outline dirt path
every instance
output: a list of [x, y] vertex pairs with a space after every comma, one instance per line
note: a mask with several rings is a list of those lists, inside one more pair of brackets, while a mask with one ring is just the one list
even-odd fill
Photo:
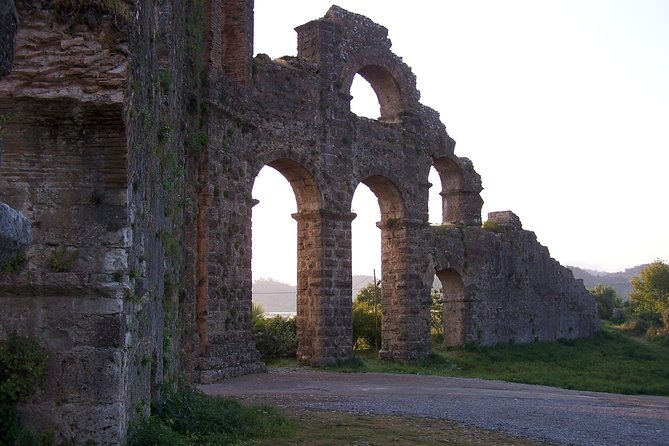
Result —
[[250, 375], [200, 387], [203, 392], [296, 408], [383, 415], [400, 415], [450, 420], [528, 438], [570, 445], [669, 445], [669, 397], [633, 396], [569, 390], [547, 387], [475, 379], [370, 373], [358, 374], [335, 373], [295, 368], [273, 370], [268, 374]]

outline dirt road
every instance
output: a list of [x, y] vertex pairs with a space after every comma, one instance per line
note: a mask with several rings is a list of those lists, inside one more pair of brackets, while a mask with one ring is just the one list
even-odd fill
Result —
[[273, 370], [266, 374], [249, 375], [210, 385], [200, 386], [203, 392], [296, 408], [370, 414], [411, 416], [450, 420], [523, 437], [568, 445], [669, 445], [669, 397], [634, 396], [567, 390], [557, 388], [474, 379], [426, 376], [369, 373], [359, 374], [334, 373], [297, 368]]

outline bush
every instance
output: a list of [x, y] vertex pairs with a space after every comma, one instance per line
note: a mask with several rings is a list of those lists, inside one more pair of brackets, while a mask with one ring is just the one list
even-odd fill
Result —
[[0, 344], [0, 402], [16, 402], [27, 399], [33, 392], [35, 384], [41, 379], [45, 370], [45, 356], [38, 342], [12, 334], [8, 339]]
[[612, 320], [614, 309], [621, 308], [623, 304], [622, 300], [617, 295], [615, 289], [610, 286], [599, 284], [590, 290], [591, 295], [593, 296], [597, 304], [600, 319], [607, 320]]
[[23, 426], [18, 412], [16, 408], [16, 403], [25, 400], [31, 396], [35, 386], [43, 376], [45, 368], [45, 355], [38, 343], [32, 340], [12, 334], [7, 340], [0, 342], [0, 446], [19, 445], [31, 446], [38, 445], [42, 443], [38, 436], [31, 430]]
[[626, 331], [639, 336], [645, 335], [651, 327], [651, 323], [644, 319], [640, 317], [635, 317], [626, 324], [623, 328]]
[[184, 388], [176, 392], [167, 390], [163, 392], [163, 398], [161, 404], [154, 407], [152, 416], [136, 419], [131, 423], [128, 446], [177, 446], [196, 445], [209, 446], [231, 444], [245, 439], [277, 433], [287, 425], [282, 415], [274, 408], [265, 406], [247, 407], [230, 398], [212, 397], [190, 388]]
[[352, 322], [353, 326], [352, 335], [354, 349], [365, 349], [379, 346], [381, 341], [381, 314], [380, 309], [375, 310], [373, 303], [366, 301], [360, 301], [356, 300], [353, 304], [352, 313]]
[[260, 352], [265, 361], [269, 361], [284, 358], [295, 358], [297, 349], [297, 329], [296, 318], [291, 318], [285, 319], [279, 316], [268, 318], [261, 316], [255, 318], [252, 331], [257, 350]]

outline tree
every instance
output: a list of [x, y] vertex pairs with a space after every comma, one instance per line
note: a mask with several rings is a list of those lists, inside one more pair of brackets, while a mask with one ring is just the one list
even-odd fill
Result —
[[353, 303], [352, 312], [353, 322], [352, 320], [353, 330], [352, 335], [354, 348], [361, 349], [380, 346], [381, 337], [381, 313], [380, 308], [381, 298], [380, 281], [375, 284], [371, 283], [366, 286], [359, 291]]
[[372, 305], [381, 303], [381, 294], [380, 281], [377, 281], [376, 285], [372, 282], [368, 284], [359, 291], [355, 298], [355, 302], [366, 302]]
[[431, 329], [433, 335], [439, 340], [443, 340], [444, 317], [443, 308], [443, 294], [442, 290], [433, 288], [431, 291], [431, 304], [430, 308], [431, 316]]
[[596, 301], [600, 319], [609, 320], [613, 317], [613, 310], [622, 306], [623, 302], [617, 295], [615, 289], [608, 285], [598, 284], [589, 291]]
[[665, 328], [669, 328], [669, 265], [662, 260], [656, 260], [640, 272], [639, 276], [635, 277], [631, 279], [632, 291], [630, 294], [630, 299], [634, 306], [634, 312], [639, 313], [648, 312], [657, 316], [661, 316], [664, 320]]

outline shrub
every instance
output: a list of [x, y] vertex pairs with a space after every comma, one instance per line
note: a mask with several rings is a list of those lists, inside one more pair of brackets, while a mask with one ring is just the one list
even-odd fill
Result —
[[25, 400], [31, 396], [36, 385], [43, 376], [45, 368], [45, 356], [38, 342], [12, 334], [7, 340], [0, 342], [0, 446], [9, 445], [23, 445], [28, 446], [41, 444], [40, 440], [33, 431], [24, 427], [21, 422], [20, 416], [16, 409], [16, 403]]
[[279, 316], [271, 318], [260, 317], [256, 316], [253, 326], [253, 335], [257, 350], [260, 352], [265, 361], [269, 361], [284, 358], [292, 358], [296, 357], [297, 345], [297, 326], [295, 318], [291, 318], [285, 319]]
[[352, 320], [353, 328], [352, 332], [353, 348], [358, 349], [365, 349], [379, 346], [381, 339], [381, 313], [379, 308], [376, 312], [373, 303], [366, 301], [360, 301], [356, 300], [353, 304], [352, 313]]
[[163, 392], [162, 402], [153, 408], [153, 416], [134, 419], [130, 426], [128, 446], [175, 446], [196, 445], [209, 446], [231, 444], [250, 438], [276, 433], [286, 426], [286, 422], [282, 415], [274, 408], [266, 406], [247, 407], [229, 398], [208, 396], [196, 390], [187, 387], [175, 392], [168, 390]]
[[45, 370], [45, 355], [38, 343], [33, 340], [15, 335], [11, 335], [8, 339], [0, 344], [0, 401], [14, 403], [26, 399], [32, 394], [35, 385], [43, 375]]
[[635, 317], [625, 325], [624, 330], [629, 332], [635, 335], [641, 336], [646, 334], [649, 329], [651, 328], [651, 324], [646, 320], [640, 317]]
[[482, 228], [487, 231], [497, 233], [502, 233], [504, 232], [504, 228], [498, 223], [494, 221], [490, 220], [487, 220], [483, 223]]
[[611, 320], [613, 316], [613, 310], [622, 306], [623, 302], [617, 295], [615, 289], [610, 286], [599, 284], [590, 290], [591, 295], [593, 296], [597, 304], [600, 319]]

